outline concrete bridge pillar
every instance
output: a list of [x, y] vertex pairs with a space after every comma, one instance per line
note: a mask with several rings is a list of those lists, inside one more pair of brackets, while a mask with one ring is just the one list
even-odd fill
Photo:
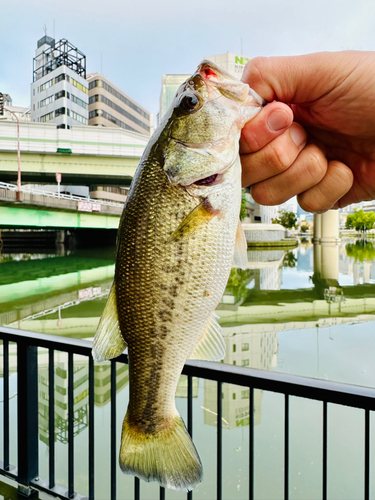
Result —
[[338, 243], [340, 239], [339, 230], [339, 210], [330, 210], [323, 214], [318, 214], [314, 215], [314, 236], [313, 241], [319, 243], [329, 243], [334, 244]]

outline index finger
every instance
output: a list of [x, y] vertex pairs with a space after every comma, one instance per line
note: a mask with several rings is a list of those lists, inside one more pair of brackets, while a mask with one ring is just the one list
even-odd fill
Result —
[[293, 113], [290, 107], [283, 103], [275, 101], [266, 105], [259, 114], [247, 123], [242, 130], [240, 142], [240, 153], [245, 154], [257, 152], [277, 137], [286, 131], [290, 127], [293, 122]]

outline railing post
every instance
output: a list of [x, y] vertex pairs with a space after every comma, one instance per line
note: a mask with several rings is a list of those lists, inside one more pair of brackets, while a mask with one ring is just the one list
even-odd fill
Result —
[[38, 475], [38, 384], [37, 361], [37, 347], [28, 345], [24, 342], [20, 341], [17, 345], [18, 387], [18, 474], [19, 492], [28, 497], [32, 492], [30, 484]]

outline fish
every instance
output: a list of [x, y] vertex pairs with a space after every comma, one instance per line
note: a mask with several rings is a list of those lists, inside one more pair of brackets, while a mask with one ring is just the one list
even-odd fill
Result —
[[241, 199], [241, 167], [239, 157], [239, 140], [242, 127], [262, 109], [263, 101], [248, 85], [240, 82], [208, 60], [203, 60], [195, 73], [180, 86], [169, 109], [146, 147], [135, 174], [119, 225], [114, 281], [93, 342], [94, 361], [113, 359], [128, 349], [129, 373], [129, 405], [123, 422], [119, 460], [121, 471], [149, 481], [157, 481], [161, 486], [178, 491], [191, 491], [202, 479], [202, 464], [197, 451], [175, 406], [176, 387], [185, 362], [190, 359], [221, 360], [225, 354], [225, 345], [215, 311], [225, 289], [233, 262], [243, 268], [247, 265], [247, 244], [239, 218]]

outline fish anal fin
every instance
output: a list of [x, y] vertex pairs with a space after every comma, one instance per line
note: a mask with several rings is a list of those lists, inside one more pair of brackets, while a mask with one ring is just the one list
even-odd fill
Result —
[[186, 216], [179, 226], [172, 234], [166, 243], [170, 243], [179, 239], [185, 236], [192, 234], [201, 226], [208, 222], [216, 216], [220, 214], [220, 209], [214, 209], [211, 205], [208, 199], [206, 198]]
[[224, 340], [221, 333], [221, 327], [217, 321], [217, 317], [214, 313], [211, 319], [204, 332], [202, 337], [196, 346], [190, 358], [191, 359], [196, 359], [212, 361], [218, 361], [224, 358], [226, 349]]
[[247, 255], [247, 242], [243, 227], [240, 220], [238, 222], [236, 237], [234, 256], [234, 267], [238, 267], [244, 270], [247, 269], [248, 262]]
[[95, 361], [102, 361], [114, 358], [120, 355], [125, 349], [127, 345], [122, 336], [120, 329], [118, 318], [115, 283], [113, 283], [110, 293], [96, 332], [93, 343], [92, 354]]

